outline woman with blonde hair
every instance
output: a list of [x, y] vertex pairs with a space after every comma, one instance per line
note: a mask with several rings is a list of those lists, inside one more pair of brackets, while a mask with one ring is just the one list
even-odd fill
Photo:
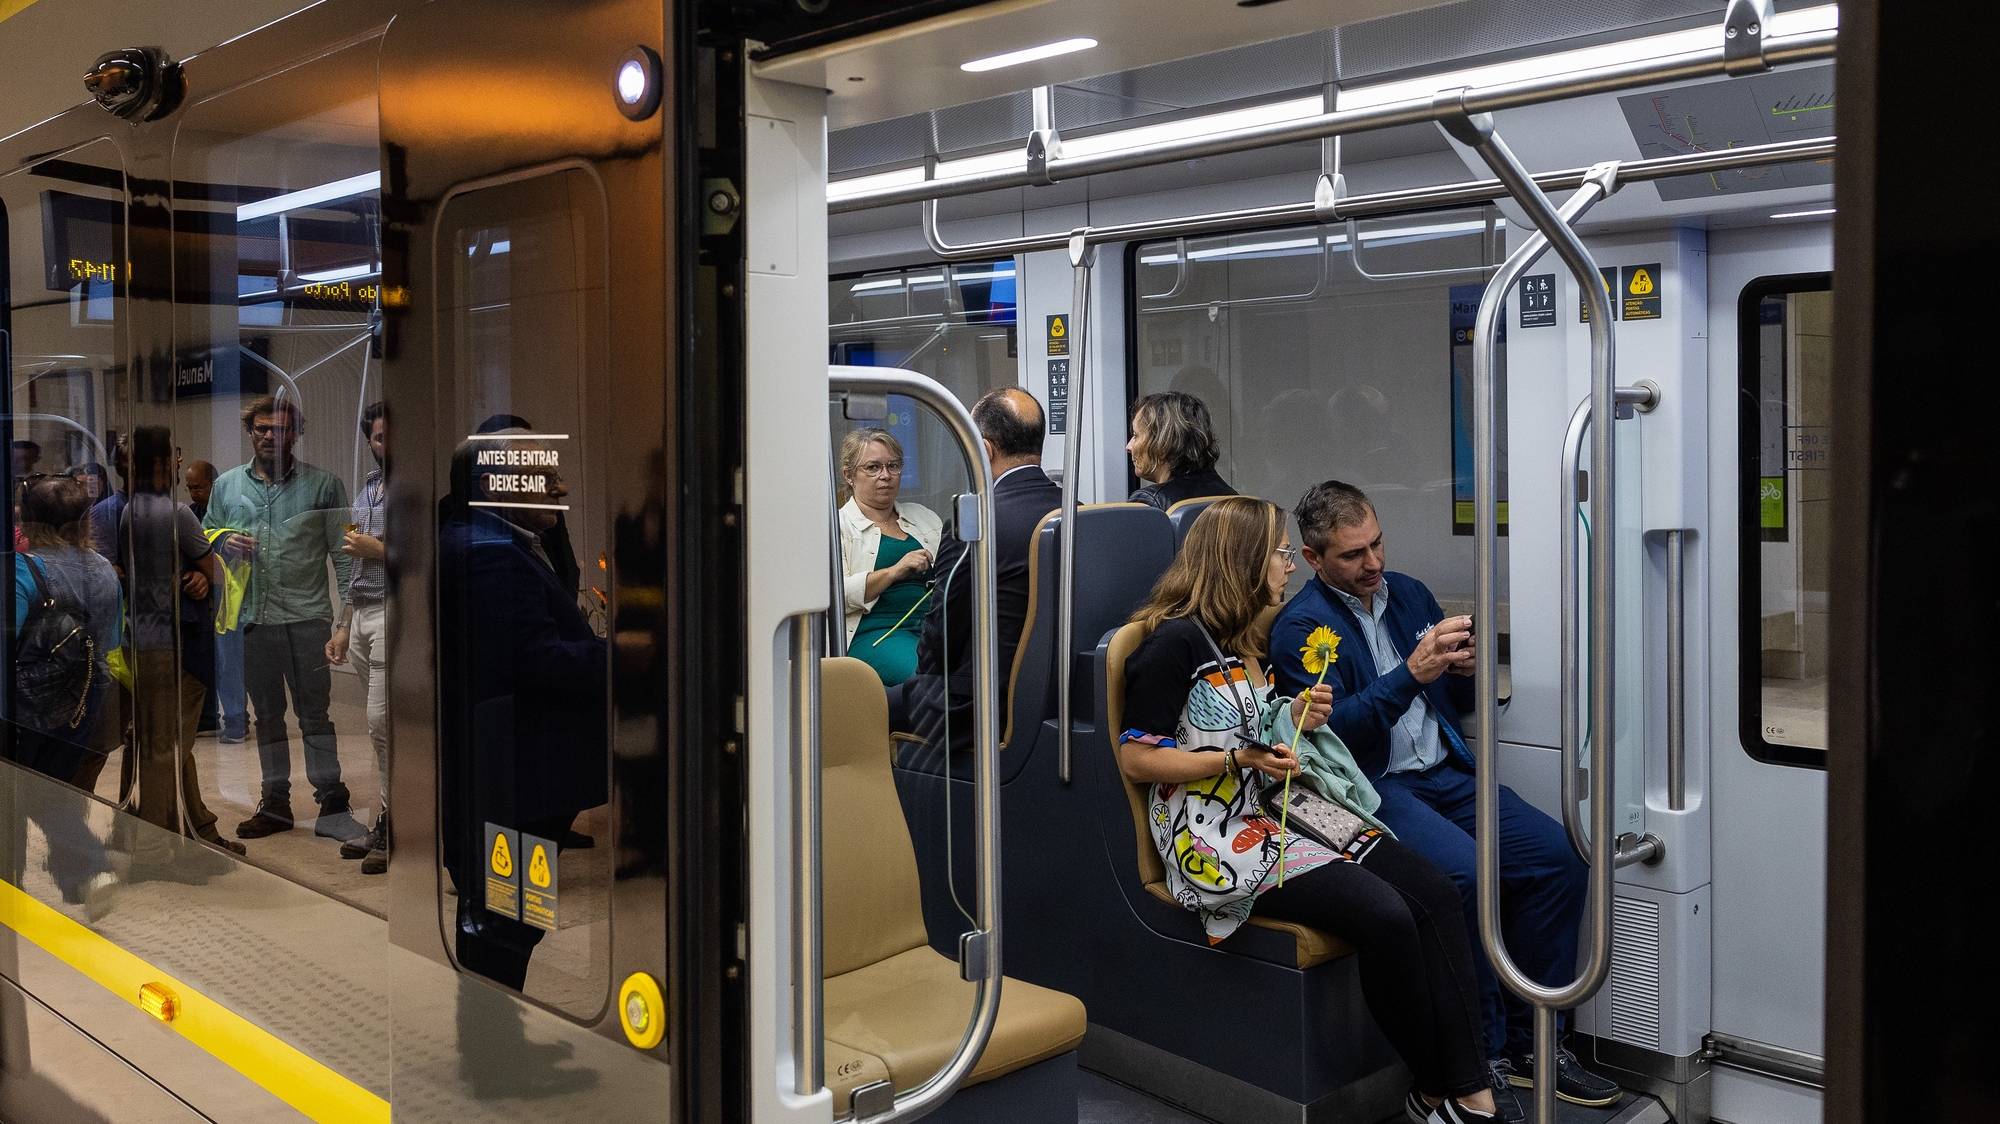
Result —
[[885, 429], [867, 428], [850, 431], [841, 442], [838, 459], [841, 477], [850, 495], [839, 514], [848, 652], [872, 666], [887, 688], [905, 682], [915, 673], [919, 629], [931, 604], [929, 574], [943, 526], [940, 517], [923, 506], [898, 502], [906, 462], [900, 441]]
[[[1481, 1042], [1479, 995], [1457, 891], [1436, 866], [1396, 842], [1373, 815], [1380, 799], [1339, 740], [1323, 728], [1332, 706], [1332, 690], [1323, 684], [1294, 698], [1276, 698], [1265, 680], [1257, 617], [1280, 602], [1295, 564], [1281, 509], [1259, 498], [1233, 497], [1216, 501], [1194, 523], [1184, 548], [1132, 620], [1148, 633], [1125, 664], [1124, 729], [1116, 744], [1119, 767], [1127, 780], [1148, 786], [1148, 818], [1174, 899], [1199, 915], [1211, 944], [1227, 938], [1253, 913], [1299, 922], [1341, 936], [1359, 951], [1362, 988], [1378, 1024], [1414, 1074], [1405, 1114], [1421, 1124], [1498, 1120]], [[1317, 839], [1283, 828], [1268, 810], [1289, 775], [1296, 790], [1311, 780], [1347, 827]], [[1318, 654], [1326, 663], [1341, 657], [1338, 638], [1327, 638]]]

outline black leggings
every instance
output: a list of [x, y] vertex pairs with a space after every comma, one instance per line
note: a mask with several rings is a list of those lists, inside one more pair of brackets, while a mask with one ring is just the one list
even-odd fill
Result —
[[1463, 1097], [1487, 1087], [1477, 985], [1458, 892], [1445, 875], [1415, 851], [1383, 837], [1360, 863], [1337, 861], [1295, 877], [1259, 896], [1254, 909], [1258, 915], [1301, 923], [1341, 937], [1358, 949], [1361, 986], [1375, 1020], [1412, 1072], [1418, 1091], [1432, 1096]]

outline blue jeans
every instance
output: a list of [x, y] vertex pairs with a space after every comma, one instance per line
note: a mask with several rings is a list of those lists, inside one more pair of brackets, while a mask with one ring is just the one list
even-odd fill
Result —
[[215, 686], [211, 693], [219, 705], [221, 731], [227, 735], [240, 738], [246, 736], [248, 719], [246, 690], [244, 676], [244, 630], [240, 627], [215, 637], [216, 669]]
[[[1532, 1007], [1502, 989], [1478, 939], [1475, 844], [1475, 780], [1469, 771], [1449, 759], [1421, 773], [1392, 773], [1373, 782], [1383, 800], [1377, 814], [1403, 844], [1419, 852], [1445, 872], [1460, 893], [1478, 975], [1489, 1058], [1532, 1051]], [[1568, 982], [1574, 972], [1589, 871], [1574, 853], [1560, 825], [1503, 785], [1500, 789], [1499, 811], [1502, 923], [1508, 948], [1518, 966], [1534, 980], [1551, 986]], [[1559, 1034], [1567, 1028], [1568, 1012], [1559, 1020]]]

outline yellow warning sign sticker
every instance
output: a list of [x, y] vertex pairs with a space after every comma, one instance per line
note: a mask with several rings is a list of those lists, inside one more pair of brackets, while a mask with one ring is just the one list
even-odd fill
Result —
[[527, 855], [525, 883], [521, 887], [521, 919], [524, 923], [553, 932], [557, 928], [559, 912], [559, 854], [557, 844], [552, 840], [522, 833], [520, 837], [521, 850]]
[[1621, 308], [1621, 319], [1628, 321], [1657, 320], [1663, 317], [1663, 276], [1660, 263], [1647, 263], [1622, 267]]
[[1047, 316], [1046, 347], [1046, 355], [1050, 357], [1065, 357], [1069, 355], [1069, 336], [1065, 315], [1058, 314]]
[[487, 821], [485, 828], [485, 852], [488, 857], [488, 869], [485, 881], [485, 909], [517, 920], [521, 918], [521, 897], [518, 867], [514, 857], [519, 848], [521, 838], [518, 832]]

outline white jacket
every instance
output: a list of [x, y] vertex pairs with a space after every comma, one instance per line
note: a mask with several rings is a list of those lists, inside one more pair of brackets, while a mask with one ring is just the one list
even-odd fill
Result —
[[[847, 639], [851, 641], [861, 620], [874, 606], [876, 600], [866, 598], [866, 578], [873, 572], [883, 533], [859, 508], [851, 497], [840, 509], [841, 546], [845, 593], [845, 627]], [[942, 533], [942, 519], [935, 513], [919, 504], [899, 503], [897, 507], [898, 524], [907, 535], [914, 536], [923, 549], [936, 556]]]

